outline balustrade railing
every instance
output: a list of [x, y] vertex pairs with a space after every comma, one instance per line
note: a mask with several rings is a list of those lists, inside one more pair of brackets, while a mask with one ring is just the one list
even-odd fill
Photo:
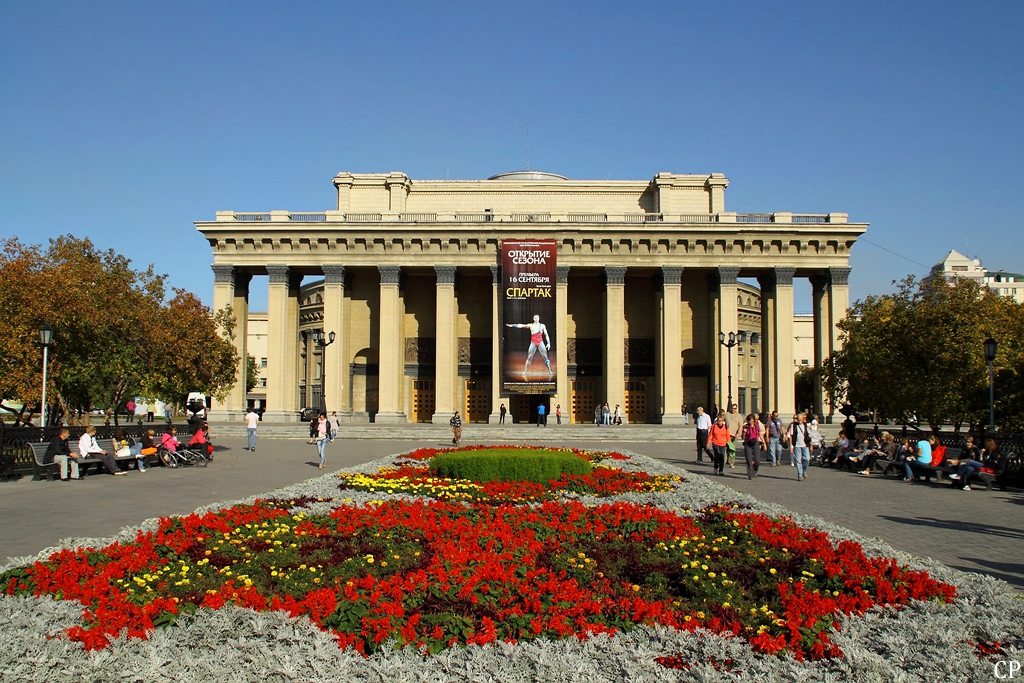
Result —
[[628, 213], [624, 215], [624, 222], [629, 223], [662, 222], [664, 219], [663, 214], [657, 213]]
[[736, 223], [769, 223], [773, 222], [773, 214], [759, 213], [761, 214], [749, 213], [745, 213], [741, 214], [739, 212], [736, 216]]
[[[395, 214], [387, 214], [387, 220], [403, 222], [428, 223], [451, 221], [463, 223], [502, 221], [515, 222], [543, 222], [604, 223], [609, 222], [609, 214], [594, 212], [575, 212], [563, 214], [517, 212], [500, 214], [490, 211], [480, 212], [460, 212], [440, 215], [435, 212], [415, 212]], [[611, 222], [635, 223], [664, 222], [688, 224], [700, 224], [719, 223], [723, 219], [717, 214], [677, 214], [667, 215], [655, 212], [644, 212], [613, 215]], [[735, 223], [758, 224], [765, 223], [822, 224], [833, 222], [830, 214], [748, 213], [727, 214], [735, 217]], [[332, 215], [329, 219], [328, 213], [282, 213], [274, 218], [271, 213], [234, 213], [234, 220], [242, 222], [270, 222], [274, 220], [288, 220], [292, 222], [324, 222], [339, 220]], [[341, 222], [381, 222], [385, 220], [385, 213], [348, 213], [340, 216]]]

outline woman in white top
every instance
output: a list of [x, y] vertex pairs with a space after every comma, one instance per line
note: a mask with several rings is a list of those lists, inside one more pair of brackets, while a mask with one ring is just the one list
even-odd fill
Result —
[[103, 464], [110, 473], [119, 476], [123, 476], [128, 473], [119, 470], [115, 459], [113, 455], [107, 453], [100, 448], [95, 437], [95, 426], [89, 425], [79, 441], [79, 453], [84, 458], [94, 457], [102, 461]]

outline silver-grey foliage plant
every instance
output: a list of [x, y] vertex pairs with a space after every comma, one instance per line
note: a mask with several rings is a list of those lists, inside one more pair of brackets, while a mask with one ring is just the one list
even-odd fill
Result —
[[[998, 659], [1024, 661], [1024, 601], [1005, 581], [958, 571], [932, 560], [910, 556], [875, 538], [865, 538], [815, 517], [795, 514], [669, 464], [629, 452], [630, 460], [615, 464], [655, 474], [682, 474], [687, 480], [669, 493], [622, 495], [599, 500], [656, 505], [685, 515], [715, 502], [742, 503], [771, 516], [789, 515], [799, 525], [820, 528], [837, 540], [859, 541], [868, 555], [888, 556], [958, 587], [955, 603], [916, 602], [902, 609], [876, 608], [861, 617], [845, 617], [832, 639], [846, 656], [819, 662], [798, 662], [790, 657], [756, 655], [744, 640], [700, 631], [691, 634], [661, 627], [641, 627], [613, 636], [462, 647], [427, 656], [411, 648], [387, 649], [366, 659], [351, 649], [340, 649], [333, 638], [303, 617], [231, 607], [215, 610], [202, 609], [169, 628], [154, 631], [147, 640], [119, 636], [106, 649], [90, 652], [61, 634], [81, 620], [80, 604], [49, 599], [0, 596], [0, 681], [162, 682], [178, 681], [345, 682], [396, 682], [527, 681], [596, 683], [622, 681], [855, 681], [865, 683], [996, 680], [994, 667]], [[262, 495], [198, 508], [199, 514], [268, 497], [317, 496], [331, 501], [312, 504], [312, 512], [326, 512], [342, 504], [362, 504], [373, 500], [414, 498], [406, 494], [339, 492], [336, 472]], [[57, 549], [133, 540], [138, 531], [155, 531], [158, 520], [151, 519], [107, 539], [68, 539], [36, 556], [12, 559], [0, 572], [46, 558]], [[970, 642], [1001, 642], [1005, 656], [980, 658]], [[676, 653], [693, 664], [690, 670], [665, 669], [654, 658]], [[396, 460], [389, 456], [345, 471], [371, 472]], [[710, 662], [731, 660], [731, 670], [715, 669]], [[590, 505], [598, 499], [570, 496]]]

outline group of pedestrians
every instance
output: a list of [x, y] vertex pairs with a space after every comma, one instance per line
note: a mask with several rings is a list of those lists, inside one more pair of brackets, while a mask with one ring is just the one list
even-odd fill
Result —
[[614, 410], [609, 407], [609, 403], [605, 402], [604, 404], [599, 404], [595, 406], [594, 417], [594, 423], [600, 425], [622, 425], [622, 412], [620, 403], [615, 405]]
[[745, 418], [739, 413], [737, 404], [732, 404], [729, 412], [720, 411], [714, 420], [699, 406], [696, 412], [697, 463], [701, 463], [705, 454], [709, 455], [715, 476], [725, 476], [725, 467], [733, 468], [736, 450], [742, 445], [748, 479], [758, 476], [762, 452], [767, 452], [772, 467], [780, 465], [783, 449], [790, 452], [791, 465], [795, 466], [798, 481], [804, 481], [809, 469], [811, 449], [821, 444], [822, 438], [817, 429], [817, 422], [808, 423], [806, 413], [795, 414], [793, 421], [786, 425], [779, 419], [778, 411], [774, 411], [764, 422], [757, 413], [750, 413]]

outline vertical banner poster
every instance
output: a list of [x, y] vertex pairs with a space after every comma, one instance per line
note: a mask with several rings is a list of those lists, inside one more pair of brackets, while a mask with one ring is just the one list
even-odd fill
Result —
[[554, 240], [502, 240], [502, 324], [502, 391], [508, 393], [532, 394], [553, 393], [556, 389], [557, 355], [563, 351], [553, 346], [556, 339], [556, 244]]

